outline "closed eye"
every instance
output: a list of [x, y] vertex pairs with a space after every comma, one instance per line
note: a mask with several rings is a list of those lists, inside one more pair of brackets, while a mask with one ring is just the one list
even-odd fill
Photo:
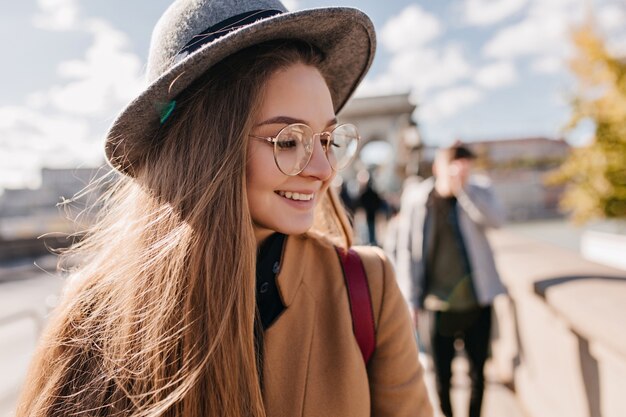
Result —
[[295, 140], [283, 140], [277, 142], [277, 146], [282, 149], [286, 149], [295, 148], [297, 145], [297, 141]]

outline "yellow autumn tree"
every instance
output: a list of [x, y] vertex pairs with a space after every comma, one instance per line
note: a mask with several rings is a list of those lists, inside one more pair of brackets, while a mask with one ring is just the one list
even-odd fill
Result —
[[584, 121], [591, 121], [595, 127], [593, 139], [587, 146], [574, 149], [563, 165], [548, 177], [548, 181], [553, 184], [567, 184], [561, 203], [562, 208], [571, 213], [573, 219], [578, 223], [599, 218], [626, 218], [626, 57], [615, 57], [610, 55], [601, 36], [597, 34], [592, 24], [587, 24], [572, 32], [572, 39], [576, 53], [568, 64], [577, 81], [571, 103], [572, 109], [572, 117], [565, 130], [572, 130]]

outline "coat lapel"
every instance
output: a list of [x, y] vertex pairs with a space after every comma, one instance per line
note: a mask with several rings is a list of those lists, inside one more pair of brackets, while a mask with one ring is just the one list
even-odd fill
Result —
[[268, 416], [301, 416], [303, 412], [306, 384], [308, 376], [310, 351], [315, 327], [316, 307], [315, 301], [303, 283], [303, 271], [308, 270], [304, 260], [311, 258], [302, 252], [310, 249], [303, 245], [303, 238], [296, 236], [288, 236], [277, 280], [280, 294], [286, 308], [274, 323], [266, 330], [264, 338], [264, 361], [272, 366], [264, 367], [264, 399]]

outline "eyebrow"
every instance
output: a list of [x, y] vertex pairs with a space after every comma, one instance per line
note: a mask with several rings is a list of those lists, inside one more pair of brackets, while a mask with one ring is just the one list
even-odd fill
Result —
[[[301, 119], [294, 118], [286, 116], [278, 116], [271, 118], [257, 124], [256, 126], [270, 125], [277, 124], [285, 124], [287, 125], [296, 123], [307, 124], [307, 122]], [[338, 123], [336, 116], [328, 122], [326, 126], [330, 126]]]

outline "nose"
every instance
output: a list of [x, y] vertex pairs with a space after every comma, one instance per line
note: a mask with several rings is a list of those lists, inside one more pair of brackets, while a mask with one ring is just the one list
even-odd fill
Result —
[[325, 181], [329, 179], [333, 174], [333, 170], [328, 159], [319, 137], [316, 137], [313, 142], [313, 152], [309, 162], [300, 175], [305, 176], [314, 177], [320, 180]]

